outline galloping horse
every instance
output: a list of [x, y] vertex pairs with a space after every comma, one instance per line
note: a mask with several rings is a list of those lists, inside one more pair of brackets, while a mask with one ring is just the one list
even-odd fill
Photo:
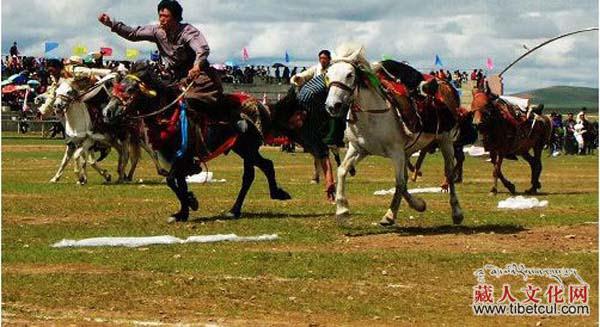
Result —
[[[405, 63], [392, 60], [386, 60], [372, 64], [373, 68], [388, 97], [398, 109], [405, 124], [413, 131], [422, 131], [435, 133], [441, 130], [451, 130], [456, 162], [454, 175], [456, 184], [462, 182], [464, 156], [463, 149], [465, 145], [474, 143], [477, 138], [477, 132], [472, 125], [472, 114], [465, 109], [460, 107], [460, 96], [452, 84], [434, 76], [422, 73]], [[414, 167], [410, 162], [410, 158], [407, 158], [407, 166], [412, 173], [411, 180], [416, 181], [417, 177], [421, 175], [420, 168], [427, 153], [434, 151], [438, 147], [435, 142], [420, 151], [417, 161]], [[448, 182], [444, 179], [442, 187], [447, 190]]]
[[437, 140], [444, 157], [445, 175], [449, 182], [450, 203], [452, 208], [452, 219], [455, 224], [461, 223], [464, 217], [455, 190], [453, 174], [454, 168], [454, 154], [452, 141], [449, 131], [440, 131], [439, 133], [423, 132], [416, 135], [409, 132], [401, 118], [378, 86], [362, 46], [353, 44], [344, 44], [337, 49], [336, 55], [326, 75], [329, 86], [329, 92], [326, 102], [327, 111], [334, 117], [341, 115], [343, 106], [347, 105], [351, 108], [348, 114], [348, 125], [345, 131], [346, 138], [349, 142], [347, 154], [337, 172], [338, 178], [336, 193], [336, 216], [342, 223], [349, 215], [348, 201], [345, 194], [345, 178], [350, 168], [355, 166], [368, 155], [376, 155], [393, 159], [396, 176], [396, 189], [389, 208], [380, 222], [382, 226], [394, 225], [402, 196], [407, 201], [410, 207], [418, 211], [424, 211], [427, 205], [423, 200], [407, 192], [407, 176], [406, 157]]
[[[142, 131], [152, 150], [158, 154], [160, 164], [166, 173], [167, 183], [180, 202], [180, 210], [169, 217], [168, 222], [178, 222], [187, 221], [190, 210], [198, 210], [199, 204], [193, 192], [188, 191], [186, 177], [200, 172], [199, 163], [208, 161], [221, 154], [233, 151], [242, 158], [244, 168], [242, 185], [236, 201], [225, 217], [240, 218], [242, 206], [247, 193], [255, 178], [254, 167], [258, 167], [265, 175], [268, 182], [271, 199], [286, 200], [291, 198], [289, 194], [278, 186], [272, 161], [263, 157], [258, 150], [263, 142], [263, 136], [268, 127], [268, 114], [257, 100], [245, 94], [225, 95], [218, 108], [214, 108], [211, 116], [205, 113], [187, 111], [187, 105], [173, 88], [162, 85], [150, 67], [136, 64], [136, 68], [113, 87], [113, 97], [105, 109], [108, 113], [121, 107], [126, 119], [142, 119]], [[240, 108], [243, 114], [246, 107], [257, 109], [252, 112], [247, 112], [245, 119], [251, 120], [247, 131], [241, 134], [225, 122], [225, 117], [232, 108]], [[201, 158], [193, 158], [199, 153], [204, 153]], [[257, 118], [261, 120], [265, 124], [258, 124]], [[196, 114], [200, 117], [189, 117]]]
[[85, 171], [85, 166], [87, 162], [104, 178], [106, 182], [110, 182], [111, 177], [106, 170], [99, 167], [93, 156], [91, 149], [96, 143], [107, 143], [105, 136], [92, 131], [92, 121], [87, 106], [78, 98], [79, 92], [74, 86], [74, 79], [62, 79], [56, 90], [56, 99], [53, 106], [43, 106], [41, 110], [42, 117], [49, 115], [52, 109], [59, 115], [64, 116], [65, 122], [65, 133], [68, 139], [68, 143], [61, 163], [57, 172], [50, 182], [55, 183], [60, 179], [69, 161], [74, 157], [76, 166], [75, 170], [78, 178], [77, 184], [85, 184], [87, 181], [87, 175]]
[[[494, 184], [489, 193], [498, 194], [497, 184], [499, 178], [512, 195], [516, 193], [515, 185], [504, 176], [501, 170], [503, 159], [508, 156], [514, 158], [517, 154], [527, 161], [531, 168], [531, 188], [524, 192], [528, 194], [536, 194], [541, 185], [539, 180], [542, 169], [541, 157], [544, 146], [549, 143], [552, 135], [552, 124], [550, 118], [544, 115], [535, 115], [533, 122], [523, 119], [519, 120], [512, 115], [519, 109], [490, 92], [489, 87], [484, 90], [474, 88], [471, 110], [475, 115], [473, 121], [482, 136], [484, 148], [489, 152], [494, 168], [493, 172]], [[533, 156], [529, 153], [533, 148]]]
[[[140, 140], [134, 126], [113, 126], [109, 128], [102, 123], [100, 107], [107, 102], [109, 98], [108, 89], [116, 75], [114, 73], [106, 76], [92, 86], [88, 81], [76, 80], [72, 78], [62, 79], [56, 90], [56, 99], [52, 106], [41, 106], [41, 117], [49, 116], [53, 108], [56, 114], [65, 118], [65, 133], [68, 138], [68, 143], [62, 160], [58, 170], [50, 182], [55, 183], [61, 178], [67, 165], [73, 157], [76, 161], [76, 172], [79, 184], [87, 183], [86, 163], [90, 164], [107, 182], [111, 182], [111, 176], [105, 169], [101, 169], [97, 164], [107, 154], [111, 147], [115, 148], [118, 153], [118, 182], [131, 181], [140, 155], [140, 146], [148, 151], [147, 146]], [[94, 157], [92, 150], [98, 148], [108, 150], [97, 161]], [[125, 169], [129, 160], [131, 164], [129, 172], [125, 175]], [[156, 159], [151, 156], [156, 166]]]

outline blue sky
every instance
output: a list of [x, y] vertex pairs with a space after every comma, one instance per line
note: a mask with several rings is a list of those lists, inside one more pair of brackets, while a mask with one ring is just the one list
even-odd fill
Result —
[[[256, 0], [252, 1], [182, 0], [184, 20], [197, 26], [205, 35], [211, 47], [211, 62], [240, 59], [242, 47], [246, 47], [253, 61], [267, 63], [282, 61], [286, 49], [297, 64], [303, 65], [315, 62], [316, 53], [322, 49], [334, 49], [338, 43], [351, 40], [363, 43], [371, 60], [379, 60], [384, 53], [423, 70], [433, 68], [435, 54], [439, 54], [448, 69], [484, 67], [486, 58], [493, 57], [496, 73], [525, 51], [524, 46], [531, 47], [553, 36], [578, 29], [598, 25], [598, 2], [589, 0], [575, 1], [436, 1], [363, 0], [359, 1], [324, 0], [286, 1]], [[23, 54], [42, 56], [44, 41], [58, 41], [61, 46], [51, 55], [68, 57], [74, 44], [82, 43], [92, 50], [104, 46], [113, 47], [116, 57], [122, 57], [126, 47], [137, 48], [146, 53], [155, 48], [149, 43], [132, 43], [121, 39], [96, 21], [98, 13], [104, 12], [131, 25], [150, 24], [156, 21], [156, 1], [140, 0], [119, 1], [111, 0], [55, 0], [51, 1], [31, 0], [2, 0], [2, 53], [6, 53], [13, 41], [17, 41]], [[512, 92], [555, 85], [565, 85], [598, 87], [598, 32], [590, 32], [556, 42], [533, 54], [513, 68], [505, 77], [507, 91]]]

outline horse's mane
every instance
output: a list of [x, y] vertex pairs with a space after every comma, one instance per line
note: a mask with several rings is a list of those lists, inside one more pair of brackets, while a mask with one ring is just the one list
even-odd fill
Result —
[[346, 42], [348, 43], [343, 43], [337, 47], [334, 53], [334, 57], [332, 59], [332, 63], [339, 62], [346, 62], [352, 64], [361, 68], [362, 69], [372, 70], [371, 64], [369, 62], [366, 57], [366, 52], [365, 48], [361, 44], [352, 42]]
[[295, 111], [301, 110], [296, 91], [294, 87], [290, 87], [286, 95], [275, 103], [269, 105], [271, 111], [272, 119], [272, 123], [275, 128], [280, 129], [287, 129], [287, 123], [289, 119]]

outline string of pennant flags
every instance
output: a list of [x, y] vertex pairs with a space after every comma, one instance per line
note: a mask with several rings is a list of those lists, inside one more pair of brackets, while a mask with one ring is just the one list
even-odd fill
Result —
[[[87, 47], [83, 44], [76, 44], [71, 50], [72, 55], [81, 57], [86, 56], [89, 52]], [[52, 41], [48, 41], [44, 43], [44, 54], [47, 55], [51, 54], [54, 50], [58, 49], [60, 45], [58, 42]], [[140, 50], [133, 48], [125, 48], [125, 57], [128, 59], [136, 59], [141, 55]], [[109, 57], [113, 56], [113, 49], [109, 47], [100, 47], [100, 52], [104, 57]], [[152, 52], [150, 55], [151, 59], [154, 59], [154, 55]]]
[[[71, 54], [82, 57], [88, 55], [88, 48], [82, 44], [76, 44], [72, 49]], [[125, 58], [132, 60], [136, 59], [141, 55], [140, 50], [133, 48], [125, 48]], [[59, 48], [60, 44], [58, 42], [50, 41], [44, 42], [44, 51], [45, 55]], [[100, 47], [100, 53], [107, 58], [113, 56], [113, 49], [109, 47]], [[434, 65], [437, 68], [441, 69], [445, 67], [441, 57], [439, 54], [435, 54]], [[247, 48], [243, 47], [241, 51], [241, 59], [245, 62], [250, 61], [250, 55]], [[485, 63], [485, 67], [490, 71], [494, 69], [494, 63], [492, 57], [487, 57]], [[288, 50], [285, 50], [283, 58], [285, 63], [291, 63], [291, 56]], [[388, 54], [382, 54], [382, 60], [393, 60], [392, 56]], [[158, 60], [157, 56], [155, 52], [150, 52], [150, 60]], [[234, 62], [230, 60], [229, 62]]]

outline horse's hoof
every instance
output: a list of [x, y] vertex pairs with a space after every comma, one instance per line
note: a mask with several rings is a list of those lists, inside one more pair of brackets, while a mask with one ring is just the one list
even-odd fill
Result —
[[506, 187], [510, 193], [510, 194], [515, 195], [517, 192], [517, 187], [516, 189], [515, 184], [508, 184], [508, 186]]
[[310, 184], [319, 184], [319, 180], [317, 179], [312, 179], [310, 182]]
[[409, 202], [410, 207], [417, 211], [418, 212], [422, 212], [426, 211], [426, 202], [422, 199], [417, 197], [413, 197], [413, 200], [410, 204]]
[[380, 220], [379, 225], [383, 227], [391, 227], [395, 225], [396, 225], [396, 220], [391, 218], [386, 215]]
[[167, 219], [167, 223], [181, 222], [185, 222], [188, 220], [189, 214], [188, 212], [180, 212], [182, 211], [179, 212], [172, 215]]
[[105, 178], [105, 182], [108, 183], [110, 183], [112, 179], [112, 176], [109, 174], [107, 174]]
[[223, 218], [230, 219], [237, 219], [241, 218], [241, 212], [235, 211], [230, 211], [223, 214]]
[[489, 196], [493, 196], [497, 195], [498, 192], [496, 188], [494, 188], [496, 187], [492, 188], [488, 194]]
[[87, 179], [81, 178], [77, 181], [78, 186], [79, 185], [83, 185], [87, 184]]
[[454, 224], [457, 225], [461, 224], [464, 219], [464, 216], [462, 212], [461, 212], [457, 214], [453, 214], [452, 219]]
[[355, 167], [351, 167], [349, 170], [349, 172], [350, 176], [354, 177], [356, 175], [356, 171]]
[[290, 200], [292, 198], [291, 195], [284, 190], [280, 188], [277, 188], [271, 195], [271, 199], [278, 200], [282, 200], [282, 201], [286, 200]]
[[538, 193], [536, 189], [531, 188], [531, 189], [526, 190], [524, 193], [527, 195], [537, 195]]
[[49, 183], [53, 183], [53, 184], [58, 182], [58, 179], [54, 178], [50, 179]]
[[193, 210], [193, 211], [197, 211], [199, 208], [199, 203], [193, 192], [188, 192], [188, 196], [187, 194], [189, 208]]

